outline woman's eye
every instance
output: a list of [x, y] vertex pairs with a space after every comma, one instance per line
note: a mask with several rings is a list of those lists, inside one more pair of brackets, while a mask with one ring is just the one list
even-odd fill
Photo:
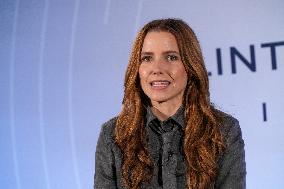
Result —
[[174, 61], [178, 60], [178, 56], [174, 55], [168, 55], [167, 58], [168, 61]]
[[151, 60], [151, 56], [144, 56], [141, 58], [141, 62], [150, 62]]

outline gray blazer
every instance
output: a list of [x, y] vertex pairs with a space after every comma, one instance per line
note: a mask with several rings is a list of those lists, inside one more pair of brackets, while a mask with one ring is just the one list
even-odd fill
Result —
[[[240, 127], [238, 121], [234, 118], [228, 115], [226, 115], [224, 119], [224, 123], [221, 128], [221, 132], [225, 140], [226, 148], [224, 152], [219, 159], [219, 171], [216, 179], [214, 188], [223, 189], [244, 189], [246, 186], [246, 169], [244, 145], [244, 141], [243, 141]], [[121, 183], [121, 152], [117, 145], [115, 144], [114, 139], [114, 131], [116, 120], [116, 118], [114, 118], [103, 124], [99, 137], [97, 144], [96, 150], [95, 169], [94, 184], [94, 188], [99, 189], [122, 189], [124, 188]], [[174, 186], [170, 187], [163, 187], [168, 189], [179, 188], [186, 188], [186, 184], [178, 183]], [[141, 188], [154, 188], [156, 189], [161, 187], [155, 184], [146, 185]]]

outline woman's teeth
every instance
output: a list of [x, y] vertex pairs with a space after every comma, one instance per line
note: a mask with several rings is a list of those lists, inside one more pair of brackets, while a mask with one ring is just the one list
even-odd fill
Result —
[[155, 82], [151, 82], [151, 85], [154, 87], [164, 87], [169, 85], [171, 83], [168, 81], [153, 81]]

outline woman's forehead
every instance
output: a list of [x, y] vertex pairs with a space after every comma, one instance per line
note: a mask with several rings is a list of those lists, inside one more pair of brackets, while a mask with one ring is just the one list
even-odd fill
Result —
[[147, 34], [144, 39], [142, 49], [142, 51], [150, 51], [159, 49], [167, 51], [173, 50], [178, 51], [178, 45], [175, 36], [169, 32], [163, 31], [154, 31], [147, 33]]

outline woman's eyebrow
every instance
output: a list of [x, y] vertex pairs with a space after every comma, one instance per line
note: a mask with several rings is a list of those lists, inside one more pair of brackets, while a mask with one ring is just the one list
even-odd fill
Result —
[[[168, 54], [172, 53], [180, 55], [179, 54], [179, 53], [180, 52], [171, 50], [169, 51], [165, 51], [161, 54]], [[140, 53], [142, 54], [140, 55], [152, 55], [155, 53], [151, 52], [144, 51]]]
[[179, 52], [177, 51], [169, 50], [171, 51], [166, 51], [162, 53], [164, 54], [168, 54], [172, 53], [180, 55], [179, 54]]
[[153, 55], [155, 53], [151, 52], [143, 51], [145, 52], [141, 52], [141, 55]]

